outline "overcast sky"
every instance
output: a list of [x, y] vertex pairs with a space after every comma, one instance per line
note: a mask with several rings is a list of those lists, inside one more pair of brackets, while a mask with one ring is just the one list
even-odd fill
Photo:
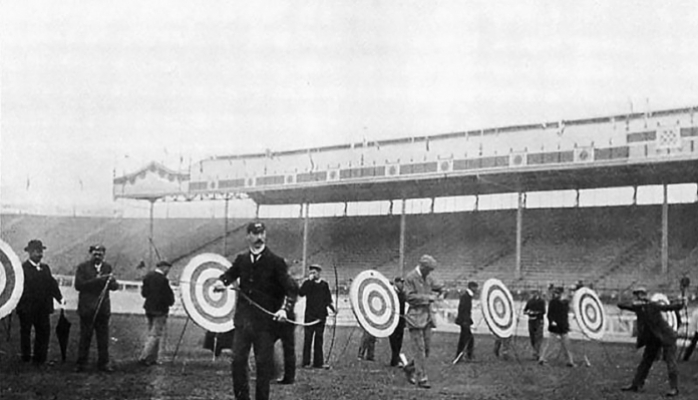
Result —
[[698, 6], [695, 1], [394, 1], [200, 1], [17, 0], [0, 2], [0, 136], [0, 193], [3, 204], [110, 205], [112, 172], [131, 172], [155, 159], [176, 170], [207, 156], [285, 150], [360, 141], [442, 133], [515, 124], [574, 119], [628, 112], [632, 102], [635, 111], [698, 105]]

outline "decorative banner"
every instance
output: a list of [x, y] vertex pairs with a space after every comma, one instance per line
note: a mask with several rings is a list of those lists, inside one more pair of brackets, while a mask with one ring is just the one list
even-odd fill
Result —
[[352, 309], [361, 327], [374, 336], [379, 338], [384, 337], [388, 337], [396, 328], [400, 318], [399, 311], [399, 306], [397, 294], [387, 278], [377, 271], [373, 270], [367, 270], [362, 272], [353, 280], [350, 290], [350, 301]]
[[499, 338], [508, 338], [512, 336], [515, 330], [514, 309], [514, 303], [512, 295], [506, 286], [499, 279], [488, 279], [483, 286], [481, 294], [481, 306], [483, 315], [486, 322], [492, 333]]
[[219, 292], [214, 292], [214, 287], [219, 278], [232, 264], [224, 257], [218, 254], [206, 253], [194, 257], [183, 270], [180, 280], [180, 288], [182, 301], [185, 311], [194, 322], [206, 330], [214, 332], [227, 332], [234, 329], [233, 318], [237, 296], [237, 292], [232, 290], [226, 290]]
[[0, 241], [0, 320], [13, 311], [20, 299], [24, 288], [24, 278], [23, 271], [20, 260], [8, 244], [1, 240]]
[[[667, 312], [662, 312], [662, 315], [669, 325], [674, 331], [678, 331], [678, 322], [676, 314], [672, 311]], [[650, 301], [655, 302], [666, 305], [670, 304], [669, 300], [667, 296], [661, 293], [656, 293], [651, 296]]]
[[583, 334], [589, 338], [595, 340], [600, 340], [605, 335], [607, 320], [603, 304], [595, 292], [591, 288], [583, 287], [575, 291], [572, 303], [573, 309], [579, 326]]

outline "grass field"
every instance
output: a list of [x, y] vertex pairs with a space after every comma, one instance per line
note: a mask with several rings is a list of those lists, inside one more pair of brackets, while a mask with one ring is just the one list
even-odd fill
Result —
[[[644, 394], [630, 394], [618, 391], [620, 387], [630, 382], [641, 353], [636, 351], [633, 345], [576, 341], [572, 343], [575, 355], [580, 361], [586, 354], [592, 367], [567, 368], [555, 345], [550, 363], [542, 367], [533, 361], [527, 337], [515, 337], [513, 343], [512, 360], [506, 361], [494, 357], [492, 336], [476, 336], [476, 362], [451, 364], [457, 339], [454, 333], [435, 333], [429, 374], [433, 387], [429, 389], [419, 389], [407, 383], [401, 369], [388, 367], [389, 347], [387, 339], [380, 339], [376, 346], [376, 362], [360, 361], [355, 358], [362, 332], [358, 328], [338, 327], [328, 370], [298, 369], [296, 384], [287, 386], [272, 384], [272, 399], [328, 400], [351, 399], [533, 399], [659, 399], [668, 388], [665, 363], [656, 363], [650, 374]], [[94, 399], [233, 399], [229, 353], [213, 360], [212, 353], [202, 347], [204, 331], [190, 322], [184, 330], [186, 318], [170, 318], [165, 350], [161, 357], [162, 365], [147, 368], [139, 366], [136, 361], [144, 337], [145, 317], [136, 315], [113, 315], [111, 326], [111, 355], [116, 372], [109, 374], [97, 372], [92, 364], [86, 373], [73, 373], [79, 328], [77, 316], [71, 312], [67, 317], [73, 322], [67, 363], [61, 363], [57, 340], [52, 336], [49, 357], [56, 364], [42, 369], [21, 362], [19, 355], [19, 330], [17, 318], [13, 318], [10, 332], [6, 318], [0, 324], [0, 400], [56, 399], [61, 400]], [[693, 361], [679, 364], [681, 398], [698, 399], [698, 360], [695, 355]], [[303, 333], [297, 330], [297, 352], [300, 356]], [[331, 340], [332, 328], [328, 327], [326, 334], [326, 350]], [[180, 335], [182, 339], [175, 360], [173, 356]], [[410, 352], [407, 335], [404, 350], [409, 357]], [[91, 359], [96, 357], [93, 343]], [[52, 318], [53, 327], [57, 317]]]

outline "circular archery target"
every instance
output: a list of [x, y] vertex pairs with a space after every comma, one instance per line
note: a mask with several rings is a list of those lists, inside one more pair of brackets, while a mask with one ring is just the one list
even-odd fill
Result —
[[0, 319], [11, 313], [16, 306], [20, 299], [24, 288], [24, 276], [22, 266], [18, 257], [7, 243], [1, 240], [0, 242]]
[[350, 290], [350, 301], [352, 309], [358, 321], [362, 328], [372, 335], [379, 338], [384, 337], [388, 337], [396, 328], [399, 321], [399, 306], [397, 294], [387, 278], [375, 270], [368, 270], [360, 273], [353, 281]]
[[515, 330], [514, 311], [514, 303], [513, 298], [507, 287], [499, 279], [488, 279], [483, 286], [481, 294], [481, 300], [482, 312], [485, 320], [492, 333], [499, 338], [508, 338], [512, 336]]
[[572, 305], [579, 327], [584, 335], [591, 339], [600, 340], [605, 333], [607, 321], [604, 308], [602, 303], [595, 292], [591, 289], [586, 287], [582, 287], [575, 292]]
[[180, 280], [180, 288], [182, 301], [185, 311], [194, 322], [206, 330], [213, 332], [227, 332], [234, 329], [233, 318], [237, 296], [237, 292], [228, 289], [218, 292], [214, 290], [220, 276], [232, 265], [225, 257], [210, 253], [205, 253], [194, 257], [183, 270]]
[[[667, 322], [670, 327], [675, 331], [678, 331], [678, 322], [676, 314], [672, 311], [667, 312], [663, 312], [661, 313], [663, 317]], [[666, 305], [670, 304], [669, 300], [667, 296], [661, 293], [656, 293], [651, 296], [650, 301], [655, 302]]]

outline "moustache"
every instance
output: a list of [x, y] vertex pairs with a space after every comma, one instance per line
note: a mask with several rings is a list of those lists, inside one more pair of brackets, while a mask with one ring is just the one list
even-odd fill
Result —
[[260, 239], [259, 239], [255, 241], [255, 244], [264, 244], [264, 240]]

